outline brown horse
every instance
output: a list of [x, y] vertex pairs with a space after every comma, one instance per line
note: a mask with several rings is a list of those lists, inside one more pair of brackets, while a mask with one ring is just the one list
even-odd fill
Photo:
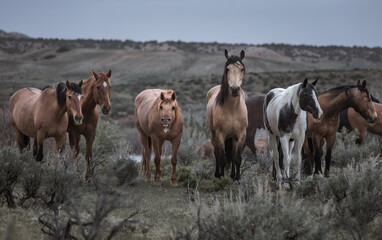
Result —
[[150, 181], [151, 177], [149, 165], [153, 146], [154, 149], [156, 170], [155, 177], [155, 184], [160, 184], [161, 178], [161, 171], [160, 164], [163, 144], [166, 140], [171, 142], [172, 146], [172, 154], [171, 159], [172, 167], [171, 184], [176, 187], [176, 174], [177, 154], [181, 139], [183, 127], [183, 121], [181, 111], [176, 100], [176, 96], [174, 90], [148, 89], [139, 93], [135, 99], [135, 118], [136, 126], [139, 132], [142, 145], [142, 166], [146, 176], [146, 180]]
[[55, 147], [56, 151], [61, 151], [65, 144], [67, 127], [69, 120], [67, 112], [73, 116], [71, 120], [76, 124], [81, 124], [83, 119], [80, 102], [81, 100], [81, 90], [82, 80], [79, 84], [69, 83], [67, 80], [66, 84], [62, 82], [56, 84], [53, 88], [47, 87], [42, 90], [34, 88], [24, 88], [18, 91], [10, 98], [9, 105], [9, 115], [11, 124], [14, 130], [17, 142], [21, 152], [25, 147], [29, 148], [30, 137], [34, 138], [33, 154], [38, 162], [43, 159], [43, 140], [50, 137], [55, 137], [56, 146]]
[[[108, 114], [111, 106], [110, 101], [110, 95], [111, 85], [110, 81], [111, 73], [110, 69], [107, 74], [101, 72], [98, 74], [92, 69], [93, 76], [83, 81], [82, 89], [83, 95], [83, 100], [81, 105], [83, 114], [84, 115], [83, 124], [79, 125], [75, 124], [72, 118], [69, 118], [69, 123], [68, 128], [70, 147], [74, 150], [76, 157], [80, 151], [79, 146], [81, 135], [84, 135], [86, 142], [86, 153], [85, 158], [87, 162], [87, 168], [85, 176], [86, 180], [89, 181], [92, 175], [92, 168], [91, 164], [92, 154], [92, 148], [96, 133], [96, 131], [99, 115], [97, 105], [101, 107], [103, 114]], [[72, 116], [70, 112], [68, 116]]]
[[[377, 135], [382, 136], [382, 121], [381, 117], [378, 117], [376, 121], [372, 124], [368, 124], [366, 120], [358, 113], [352, 108], [348, 108], [340, 114], [340, 122], [339, 126], [338, 131], [341, 132], [344, 126], [349, 133], [355, 129], [358, 129], [359, 135], [356, 140], [356, 144], [363, 144], [366, 132], [367, 131]], [[379, 100], [370, 95], [372, 100], [378, 116], [382, 115], [382, 104], [380, 104]]]
[[240, 175], [241, 155], [246, 137], [246, 130], [248, 125], [247, 108], [245, 102], [244, 92], [241, 87], [245, 72], [245, 67], [242, 61], [245, 55], [242, 49], [240, 56], [231, 56], [226, 49], [225, 54], [227, 60], [224, 69], [224, 73], [222, 78], [221, 85], [216, 86], [209, 90], [207, 94], [207, 122], [211, 135], [211, 141], [214, 147], [214, 152], [216, 160], [216, 166], [215, 177], [219, 178], [224, 175], [224, 170], [226, 162], [232, 163], [231, 179], [240, 180]]
[[369, 91], [366, 86], [366, 81], [363, 81], [362, 85], [359, 84], [350, 86], [350, 85], [334, 88], [319, 94], [318, 99], [320, 105], [324, 113], [321, 121], [314, 121], [311, 114], [307, 114], [307, 123], [306, 138], [308, 137], [312, 139], [312, 143], [313, 151], [311, 152], [307, 139], [305, 139], [304, 146], [304, 153], [308, 155], [308, 168], [307, 170], [308, 174], [312, 174], [313, 166], [311, 156], [310, 156], [313, 152], [315, 164], [315, 174], [322, 174], [321, 163], [321, 158], [323, 151], [323, 146], [326, 140], [325, 172], [325, 176], [329, 175], [332, 148], [336, 138], [336, 134], [339, 124], [339, 115], [347, 108], [352, 107], [366, 119], [370, 123], [374, 122], [377, 118], [377, 113], [374, 106], [371, 101]]
[[264, 125], [263, 116], [263, 112], [264, 96], [257, 96], [250, 98], [246, 99], [245, 103], [246, 103], [248, 114], [248, 126], [246, 132], [246, 138], [245, 145], [248, 146], [254, 155], [256, 160], [256, 149], [257, 149], [254, 143], [254, 139], [258, 128], [262, 128], [265, 129]]

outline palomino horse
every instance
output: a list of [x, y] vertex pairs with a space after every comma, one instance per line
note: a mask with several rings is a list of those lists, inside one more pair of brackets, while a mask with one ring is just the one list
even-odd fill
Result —
[[224, 175], [224, 171], [226, 160], [232, 164], [231, 179], [240, 180], [240, 175], [241, 155], [244, 145], [246, 133], [246, 129], [248, 125], [247, 110], [245, 103], [244, 91], [241, 89], [242, 81], [244, 77], [245, 67], [242, 61], [245, 55], [244, 51], [242, 50], [239, 57], [230, 55], [226, 49], [225, 54], [227, 60], [224, 69], [224, 73], [222, 78], [221, 85], [216, 86], [209, 90], [207, 94], [207, 123], [211, 133], [211, 141], [214, 148], [214, 152], [216, 160], [216, 166], [215, 177], [219, 178]]
[[[377, 135], [382, 136], [382, 119], [379, 117], [377, 117], [376, 121], [372, 124], [368, 124], [366, 120], [358, 113], [352, 108], [348, 108], [340, 114], [340, 123], [338, 128], [338, 132], [341, 132], [344, 126], [349, 133], [355, 129], [358, 129], [359, 135], [356, 140], [356, 144], [362, 144], [365, 137], [366, 131]], [[378, 116], [381, 116], [382, 114], [382, 105], [378, 99], [374, 98], [372, 94], [370, 94], [371, 99], [376, 110]]]
[[[363, 81], [362, 85], [359, 84], [350, 86], [348, 85], [334, 88], [319, 94], [318, 100], [324, 112], [323, 119], [318, 122], [313, 120], [310, 114], [307, 115], [307, 124], [306, 137], [312, 138], [313, 150], [315, 166], [314, 174], [322, 174], [321, 163], [321, 158], [323, 151], [323, 146], [326, 140], [325, 172], [325, 176], [329, 175], [331, 159], [331, 152], [336, 138], [336, 134], [339, 124], [339, 115], [347, 108], [351, 107], [365, 118], [370, 123], [375, 122], [377, 115], [374, 105], [372, 104], [370, 95], [366, 85], [366, 81]], [[312, 161], [310, 155], [312, 155], [309, 146], [308, 141], [305, 141], [304, 146], [304, 153], [308, 155], [308, 173], [312, 174]]]
[[81, 124], [83, 119], [81, 108], [81, 91], [82, 81], [78, 84], [66, 82], [66, 84], [62, 82], [56, 84], [53, 88], [47, 87], [42, 90], [34, 88], [24, 88], [18, 91], [10, 98], [9, 105], [9, 113], [10, 121], [15, 133], [17, 142], [21, 152], [24, 148], [29, 147], [30, 137], [34, 138], [33, 154], [38, 162], [43, 159], [43, 140], [50, 137], [55, 137], [56, 146], [55, 147], [56, 151], [61, 151], [65, 145], [67, 127], [68, 125], [68, 112], [73, 116], [71, 120], [76, 124]]
[[264, 96], [257, 96], [250, 98], [246, 99], [245, 103], [246, 103], [248, 114], [248, 126], [246, 132], [246, 138], [245, 145], [249, 147], [254, 155], [256, 160], [256, 148], [254, 143], [254, 139], [258, 128], [264, 128], [263, 111]]
[[[281, 184], [286, 189], [292, 186], [290, 182], [290, 162], [292, 158], [295, 162], [295, 170], [294, 179], [298, 185], [300, 180], [301, 152], [305, 137], [306, 123], [306, 111], [312, 113], [315, 119], [320, 119], [322, 116], [322, 111], [317, 100], [317, 93], [315, 87], [317, 80], [310, 84], [307, 79], [302, 83], [296, 84], [285, 89], [279, 88], [273, 89], [266, 95], [264, 105], [264, 124], [268, 132], [270, 145], [273, 152], [273, 157], [276, 173], [277, 187], [281, 189]], [[281, 172], [279, 161], [279, 154], [278, 145], [280, 141], [283, 157], [283, 171]]]
[[183, 121], [181, 111], [176, 100], [176, 96], [174, 90], [148, 89], [139, 93], [135, 99], [135, 122], [140, 135], [142, 146], [142, 166], [146, 176], [146, 180], [151, 181], [151, 176], [149, 167], [153, 145], [155, 157], [154, 161], [156, 166], [155, 180], [154, 184], [160, 184], [161, 180], [161, 171], [160, 164], [163, 144], [166, 140], [171, 142], [172, 146], [172, 154], [171, 159], [172, 167], [171, 184], [176, 187], [176, 174], [177, 154], [181, 139], [183, 127]]
[[81, 135], [84, 135], [86, 142], [86, 153], [85, 158], [87, 162], [87, 168], [85, 176], [87, 182], [90, 180], [92, 173], [91, 158], [92, 160], [92, 146], [95, 138], [97, 125], [99, 117], [97, 106], [98, 104], [100, 106], [103, 114], [108, 114], [111, 106], [110, 101], [110, 97], [111, 85], [110, 81], [111, 73], [110, 69], [107, 74], [101, 72], [98, 74], [92, 69], [93, 76], [83, 81], [82, 89], [83, 95], [83, 100], [81, 106], [84, 117], [83, 124], [77, 126], [74, 121], [70, 118], [68, 128], [70, 147], [75, 151], [76, 158], [80, 150], [79, 145]]

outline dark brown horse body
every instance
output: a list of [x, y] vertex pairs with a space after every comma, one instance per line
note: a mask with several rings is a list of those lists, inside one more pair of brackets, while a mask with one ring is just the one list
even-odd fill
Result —
[[264, 125], [263, 116], [263, 112], [264, 96], [257, 96], [249, 98], [245, 101], [247, 107], [248, 115], [248, 126], [246, 132], [246, 138], [245, 145], [248, 146], [256, 158], [256, 148], [254, 143], [254, 139], [257, 131], [257, 129], [261, 128], [265, 129]]
[[10, 122], [13, 128], [20, 151], [27, 147], [29, 148], [30, 137], [34, 138], [33, 154], [38, 162], [43, 159], [43, 142], [45, 138], [54, 137], [56, 144], [55, 151], [61, 151], [65, 145], [67, 128], [69, 119], [67, 113], [71, 114], [71, 120], [76, 124], [81, 124], [83, 117], [81, 111], [80, 101], [81, 97], [81, 89], [82, 81], [78, 85], [67, 81], [66, 84], [61, 82], [53, 88], [48, 87], [41, 91], [35, 88], [24, 88], [18, 91], [10, 98], [9, 105], [9, 112]]
[[[374, 123], [370, 124], [358, 113], [352, 108], [348, 108], [340, 114], [340, 123], [338, 131], [341, 131], [344, 126], [349, 133], [355, 129], [358, 129], [359, 135], [355, 142], [358, 144], [363, 144], [366, 132], [367, 131], [377, 135], [382, 136], [382, 118], [378, 117]], [[374, 102], [377, 100], [373, 98], [373, 104], [376, 110], [378, 116], [382, 116], [382, 105], [378, 102]]]
[[176, 174], [177, 154], [181, 139], [183, 127], [183, 121], [181, 111], [177, 103], [174, 90], [148, 89], [138, 94], [135, 100], [135, 120], [136, 126], [139, 132], [142, 145], [142, 166], [147, 180], [151, 181], [150, 167], [149, 167], [152, 151], [154, 148], [156, 170], [155, 177], [155, 184], [161, 184], [161, 170], [160, 165], [163, 145], [166, 140], [171, 142], [172, 148], [172, 154], [171, 159], [172, 167], [171, 184], [176, 187]]
[[79, 144], [81, 135], [84, 135], [86, 142], [86, 153], [85, 157], [87, 161], [87, 168], [85, 177], [88, 182], [92, 174], [91, 160], [92, 158], [92, 146], [95, 138], [97, 125], [99, 117], [97, 106], [98, 104], [100, 106], [103, 113], [108, 115], [110, 108], [110, 95], [111, 83], [110, 85], [111, 70], [106, 74], [102, 73], [97, 74], [93, 69], [93, 77], [83, 81], [82, 90], [83, 93], [82, 110], [84, 118], [82, 125], [76, 125], [71, 117], [70, 117], [68, 128], [70, 147], [75, 150], [76, 157], [79, 152]]
[[247, 108], [245, 104], [244, 93], [241, 87], [245, 71], [245, 67], [242, 61], [245, 54], [242, 50], [240, 56], [231, 56], [226, 49], [225, 54], [227, 60], [224, 69], [221, 85], [216, 86], [209, 90], [207, 94], [207, 122], [211, 135], [211, 141], [214, 148], [214, 152], [216, 160], [216, 164], [215, 177], [219, 178], [224, 175], [224, 171], [226, 163], [232, 163], [231, 178], [236, 180], [240, 179], [241, 154], [243, 150], [248, 123]]
[[[311, 175], [313, 168], [312, 154], [314, 156], [315, 168], [314, 174], [322, 174], [321, 163], [321, 157], [323, 153], [323, 146], [326, 140], [325, 175], [328, 176], [330, 168], [332, 148], [336, 138], [336, 134], [339, 124], [339, 115], [347, 108], [352, 107], [370, 122], [374, 122], [377, 118], [377, 114], [371, 101], [369, 92], [366, 86], [365, 80], [362, 85], [345, 86], [334, 88], [319, 94], [318, 99], [323, 111], [323, 118], [319, 121], [314, 121], [311, 114], [307, 114], [307, 122], [306, 139], [304, 143], [304, 152], [308, 157], [307, 163], [308, 165], [307, 173]], [[310, 150], [307, 137], [312, 139], [313, 149]]]

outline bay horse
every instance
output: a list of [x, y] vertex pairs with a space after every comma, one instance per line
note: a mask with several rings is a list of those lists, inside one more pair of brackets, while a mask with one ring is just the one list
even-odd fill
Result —
[[55, 150], [60, 151], [64, 148], [66, 139], [66, 133], [69, 121], [68, 112], [73, 117], [69, 118], [77, 125], [81, 124], [83, 119], [81, 108], [81, 92], [82, 80], [79, 84], [66, 82], [66, 83], [61, 82], [52, 87], [47, 87], [42, 90], [34, 88], [23, 88], [12, 95], [9, 102], [9, 112], [10, 122], [13, 128], [20, 151], [30, 146], [30, 138], [34, 138], [33, 154], [38, 162], [43, 160], [43, 142], [45, 138], [54, 137], [56, 143]]
[[248, 146], [254, 155], [254, 156], [256, 160], [256, 149], [257, 149], [254, 143], [254, 139], [258, 128], [265, 128], [264, 125], [263, 116], [263, 112], [264, 96], [256, 96], [254, 97], [248, 98], [245, 102], [247, 107], [248, 115], [248, 126], [246, 131], [246, 135], [245, 146]]
[[314, 155], [315, 170], [313, 174], [322, 174], [321, 163], [321, 158], [323, 151], [323, 146], [326, 140], [325, 172], [325, 176], [329, 176], [332, 149], [336, 138], [336, 134], [339, 124], [339, 114], [349, 107], [353, 108], [369, 123], [375, 122], [377, 118], [377, 113], [373, 104], [372, 103], [369, 91], [366, 85], [366, 81], [363, 81], [362, 84], [341, 86], [319, 93], [318, 100], [324, 112], [322, 120], [318, 122], [313, 120], [312, 116], [308, 113], [307, 118], [307, 125], [306, 136], [312, 139], [312, 149], [310, 149], [308, 140], [305, 141], [304, 146], [304, 154], [307, 154], [308, 158], [308, 174], [312, 174], [313, 166], [312, 155]]
[[[292, 186], [290, 177], [290, 164], [292, 158], [294, 160], [296, 169], [293, 180], [298, 184], [300, 181], [301, 155], [301, 151], [305, 138], [305, 131], [307, 126], [306, 119], [306, 112], [312, 113], [315, 119], [322, 119], [323, 112], [317, 99], [317, 92], [315, 87], [317, 80], [310, 84], [306, 78], [303, 83], [299, 83], [291, 86], [286, 89], [280, 88], [271, 89], [266, 96], [263, 107], [264, 123], [269, 136], [269, 142], [272, 150], [273, 159], [276, 173], [277, 186], [280, 190], [282, 185], [286, 189]], [[283, 165], [282, 173], [279, 162], [279, 147], [280, 145], [283, 157], [282, 165]]]
[[[382, 136], [382, 119], [379, 117], [377, 117], [376, 121], [372, 124], [367, 123], [367, 121], [358, 113], [352, 108], [348, 108], [340, 114], [340, 123], [338, 128], [338, 132], [341, 132], [343, 127], [345, 127], [348, 133], [358, 128], [359, 134], [356, 140], [356, 144], [363, 144], [366, 132], [367, 131], [377, 135]], [[382, 105], [379, 100], [374, 97], [370, 94], [371, 99], [376, 110], [378, 116], [381, 116], [382, 114]]]
[[[80, 150], [79, 145], [81, 135], [84, 135], [86, 142], [86, 153], [85, 158], [87, 162], [87, 167], [85, 177], [86, 181], [89, 181], [92, 175], [92, 148], [96, 133], [99, 116], [97, 105], [101, 108], [103, 114], [108, 114], [111, 107], [110, 99], [111, 85], [110, 79], [111, 75], [111, 69], [106, 74], [102, 72], [98, 74], [92, 69], [93, 76], [85, 80], [82, 80], [83, 84], [82, 83], [83, 100], [81, 104], [82, 112], [84, 117], [82, 125], [77, 125], [72, 118], [69, 118], [69, 122], [68, 129], [70, 146], [74, 151], [76, 158]], [[70, 112], [68, 116], [72, 116]]]
[[142, 167], [147, 181], [151, 181], [150, 167], [149, 167], [153, 147], [155, 156], [154, 160], [156, 167], [155, 179], [154, 184], [159, 185], [161, 182], [161, 170], [160, 165], [163, 145], [166, 140], [171, 142], [172, 150], [171, 162], [172, 166], [171, 185], [176, 186], [177, 185], [176, 176], [177, 152], [180, 145], [183, 128], [183, 120], [180, 108], [176, 100], [176, 95], [173, 90], [147, 89], [138, 94], [135, 100], [135, 120], [136, 126], [140, 135], [140, 139], [142, 144]]
[[207, 103], [207, 123], [210, 130], [210, 136], [212, 144], [214, 148], [214, 152], [216, 163], [215, 177], [219, 178], [224, 175], [225, 162], [232, 163], [231, 178], [235, 180], [239, 180], [240, 176], [241, 154], [243, 150], [246, 137], [246, 130], [248, 125], [247, 108], [245, 102], [245, 97], [244, 92], [241, 87], [245, 72], [245, 66], [242, 61], [246, 53], [242, 50], [239, 56], [230, 55], [227, 49], [225, 49], [225, 56], [227, 60], [224, 67], [224, 72], [222, 77], [221, 84], [214, 87], [209, 90], [206, 97]]

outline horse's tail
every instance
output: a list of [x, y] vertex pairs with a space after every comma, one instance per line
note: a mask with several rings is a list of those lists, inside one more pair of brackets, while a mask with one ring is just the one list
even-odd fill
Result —
[[347, 109], [341, 113], [340, 116], [340, 122], [339, 126], [337, 130], [339, 132], [341, 132], [343, 127], [347, 128], [345, 129], [349, 131], [351, 131], [352, 130], [350, 124], [349, 125], [348, 113], [348, 109]]

